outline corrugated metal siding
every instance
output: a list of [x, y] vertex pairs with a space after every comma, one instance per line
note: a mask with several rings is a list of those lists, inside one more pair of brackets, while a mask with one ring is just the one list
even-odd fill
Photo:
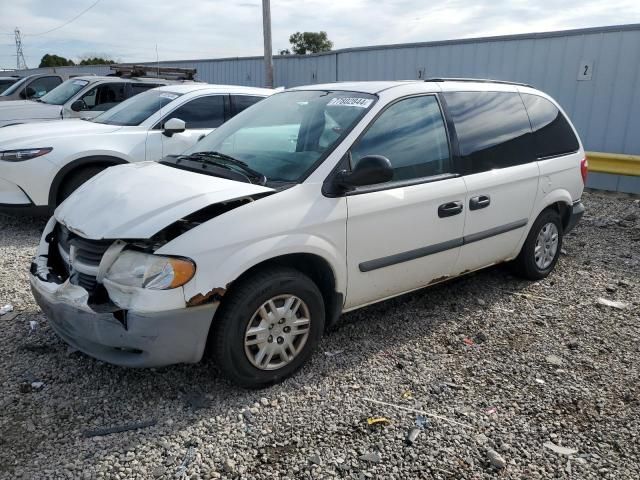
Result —
[[[344, 49], [325, 54], [306, 56], [278, 56], [274, 59], [275, 85], [288, 87], [325, 82], [352, 80], [386, 80], [449, 76], [489, 78], [529, 83], [555, 97], [572, 118], [588, 150], [640, 155], [640, 24], [560, 32], [414, 44]], [[199, 80], [214, 83], [260, 86], [265, 83], [262, 57], [241, 58], [162, 62], [162, 65], [197, 68]], [[578, 81], [578, 67], [583, 60], [593, 62], [593, 76], [591, 81]], [[110, 72], [107, 67], [62, 67], [57, 71], [103, 74]], [[38, 72], [44, 69], [35, 69], [24, 73]]]

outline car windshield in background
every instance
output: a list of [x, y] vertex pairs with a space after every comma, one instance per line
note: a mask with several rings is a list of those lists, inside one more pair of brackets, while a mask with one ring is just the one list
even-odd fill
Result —
[[284, 182], [297, 182], [326, 155], [331, 151], [362, 117], [376, 100], [375, 96], [363, 93], [336, 91], [291, 91], [273, 95], [244, 111], [214, 131], [186, 152], [184, 156], [205, 152], [215, 152], [232, 157], [244, 163], [248, 167], [267, 177], [267, 181]]
[[14, 78], [0, 78], [0, 94], [2, 93], [12, 85], [16, 83], [18, 79]]
[[[28, 80], [28, 77], [21, 79], [14, 83], [8, 88], [1, 93], [0, 96], [7, 96], [11, 95], [18, 90], [24, 86]], [[2, 88], [1, 86], [0, 89]]]
[[93, 122], [112, 125], [125, 126], [137, 126], [148, 118], [153, 114], [180, 96], [181, 94], [171, 92], [155, 90], [149, 90], [149, 91], [139, 94], [123, 102], [93, 119]]
[[71, 79], [64, 82], [39, 99], [40, 102], [56, 105], [61, 105], [65, 103], [78, 92], [84, 88], [89, 82], [85, 80]]

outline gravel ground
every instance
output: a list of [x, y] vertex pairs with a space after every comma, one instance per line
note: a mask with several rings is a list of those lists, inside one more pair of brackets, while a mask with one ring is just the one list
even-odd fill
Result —
[[[0, 317], [3, 335], [0, 339], [0, 478], [212, 478], [273, 479], [366, 478], [403, 479], [434, 478], [577, 478], [637, 479], [640, 475], [640, 325], [640, 201], [637, 197], [585, 192], [587, 215], [565, 242], [565, 252], [552, 276], [534, 284], [513, 278], [505, 268], [495, 268], [345, 315], [335, 330], [325, 337], [311, 363], [285, 383], [260, 391], [243, 391], [221, 380], [210, 362], [150, 370], [128, 370], [104, 364], [70, 350], [55, 336], [30, 294], [26, 273], [44, 221], [0, 217], [0, 306], [11, 302], [21, 315]], [[153, 421], [153, 426], [102, 436], [91, 436], [86, 431]], [[625, 310], [598, 304], [599, 298], [627, 302]], [[419, 422], [414, 445], [407, 445], [406, 435]], [[367, 424], [368, 417], [386, 417], [390, 423]], [[554, 445], [570, 449], [555, 452]], [[38, 322], [33, 332], [29, 322]]]

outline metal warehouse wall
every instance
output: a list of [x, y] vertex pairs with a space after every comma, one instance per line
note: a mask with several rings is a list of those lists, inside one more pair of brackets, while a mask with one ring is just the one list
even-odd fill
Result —
[[[275, 56], [275, 85], [288, 87], [306, 84], [352, 80], [415, 79], [433, 77], [470, 77], [500, 79], [529, 83], [555, 97], [571, 117], [582, 138], [587, 150], [638, 155], [640, 151], [640, 24], [555, 32], [410, 44], [367, 47], [338, 50], [324, 54], [305, 56]], [[160, 62], [164, 65], [197, 68], [199, 79], [205, 82], [261, 86], [265, 83], [262, 57]], [[638, 181], [634, 191], [640, 191], [640, 177], [631, 178], [631, 183]], [[107, 73], [97, 67], [90, 73]], [[84, 71], [88, 69], [81, 67], [64, 67]], [[606, 187], [611, 188], [611, 178]], [[597, 173], [591, 182], [599, 178]]]

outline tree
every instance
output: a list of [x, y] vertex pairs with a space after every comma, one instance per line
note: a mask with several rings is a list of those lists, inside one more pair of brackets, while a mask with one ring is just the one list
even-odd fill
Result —
[[279, 55], [291, 55], [291, 51], [288, 49], [284, 49], [279, 51]]
[[88, 58], [90, 57], [86, 58], [85, 58], [80, 61], [79, 65], [110, 65], [116, 63], [114, 60], [102, 58], [103, 57], [96, 57]]
[[45, 54], [42, 58], [40, 63], [39, 68], [48, 67], [71, 66], [76, 65], [73, 61], [57, 55]]
[[289, 41], [292, 46], [292, 50], [294, 54], [302, 55], [330, 51], [333, 46], [333, 42], [329, 40], [326, 31], [321, 31], [319, 32], [296, 32], [290, 36]]

